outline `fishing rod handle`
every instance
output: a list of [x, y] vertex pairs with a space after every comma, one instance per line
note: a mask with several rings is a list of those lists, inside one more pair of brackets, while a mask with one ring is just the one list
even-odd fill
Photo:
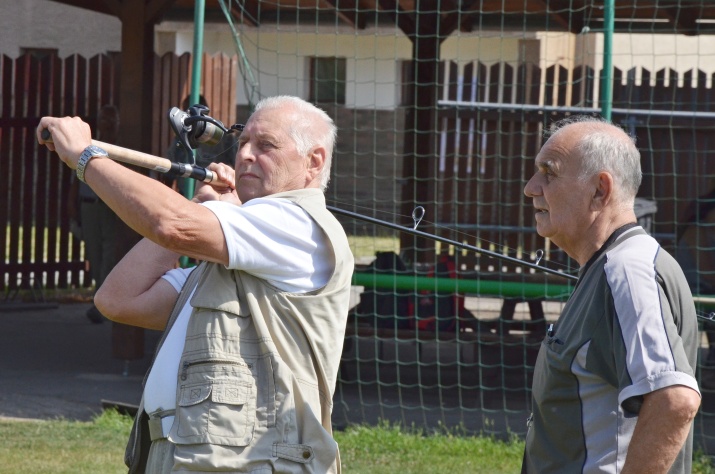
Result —
[[[96, 140], [92, 140], [92, 145], [98, 146], [106, 151], [112, 160], [136, 166], [177, 177], [191, 178], [208, 183], [214, 183], [217, 179], [217, 175], [213, 172], [202, 167], [185, 163], [177, 163], [165, 158], [160, 157]], [[48, 142], [52, 142], [49, 130], [45, 129], [41, 133], [42, 139]]]

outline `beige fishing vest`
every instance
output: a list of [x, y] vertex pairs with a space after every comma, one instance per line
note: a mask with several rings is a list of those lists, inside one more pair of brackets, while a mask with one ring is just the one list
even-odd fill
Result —
[[315, 188], [271, 195], [289, 199], [307, 211], [326, 234], [332, 246], [336, 269], [326, 286], [313, 292], [298, 294], [283, 292], [260, 279], [241, 271], [228, 270], [221, 264], [206, 264], [191, 302], [194, 309], [189, 322], [185, 345], [179, 367], [175, 421], [167, 438], [175, 445], [175, 472], [213, 471], [244, 472], [318, 473], [340, 472], [338, 447], [333, 438], [331, 423], [332, 401], [342, 349], [354, 262], [343, 228], [326, 208], [323, 193]]

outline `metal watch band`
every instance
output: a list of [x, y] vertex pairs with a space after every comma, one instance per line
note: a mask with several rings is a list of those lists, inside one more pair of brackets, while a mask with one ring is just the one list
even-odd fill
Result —
[[76, 173], [77, 177], [80, 181], [85, 182], [84, 178], [86, 167], [89, 162], [92, 158], [99, 157], [107, 157], [108, 155], [106, 151], [101, 148], [94, 145], [90, 145], [85, 148], [80, 157], [78, 161], [76, 169]]

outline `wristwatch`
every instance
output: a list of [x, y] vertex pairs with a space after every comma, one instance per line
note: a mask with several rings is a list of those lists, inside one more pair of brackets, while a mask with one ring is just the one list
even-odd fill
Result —
[[84, 177], [86, 167], [88, 163], [92, 158], [99, 157], [108, 157], [108, 153], [103, 149], [94, 145], [90, 145], [85, 148], [80, 157], [78, 161], [76, 169], [76, 173], [77, 177], [80, 181], [85, 182]]

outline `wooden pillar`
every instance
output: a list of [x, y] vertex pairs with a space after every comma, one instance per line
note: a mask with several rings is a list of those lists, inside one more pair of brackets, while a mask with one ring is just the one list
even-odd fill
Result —
[[[151, 150], [154, 55], [154, 22], [148, 18], [148, 6], [146, 0], [124, 0], [121, 5], [120, 19], [122, 23], [122, 40], [120, 62], [119, 94], [120, 130], [119, 145], [132, 149], [147, 152]], [[112, 324], [112, 357], [128, 361], [144, 358], [144, 329], [117, 323]], [[120, 260], [142, 237], [122, 222], [117, 230], [117, 256]], [[133, 168], [137, 172], [147, 175], [147, 169]]]
[[[473, 12], [481, 3], [477, 0], [467, 0], [460, 2], [458, 11], [443, 12], [432, 4], [421, 5], [423, 0], [415, 0], [414, 11], [409, 14], [401, 9], [398, 3], [392, 0], [378, 0], [381, 10], [392, 12], [396, 23], [412, 42], [411, 81], [408, 88], [403, 164], [403, 180], [401, 213], [410, 216], [417, 205], [425, 208], [425, 221], [438, 222], [436, 199], [440, 198], [436, 193], [439, 159], [436, 148], [437, 122], [437, 105], [440, 89], [440, 50], [442, 42], [460, 26], [466, 12]], [[434, 251], [433, 242], [404, 233], [400, 237], [400, 246], [409, 260], [419, 262], [431, 261]], [[420, 231], [434, 232], [434, 227], [426, 224], [420, 224]]]
[[121, 14], [122, 28], [121, 70], [119, 103], [122, 134], [120, 141], [122, 145], [129, 148], [149, 153], [151, 144], [151, 111], [153, 87], [154, 55], [154, 23], [147, 20], [147, 6], [145, 0], [123, 0]]
[[[452, 32], [455, 26], [443, 26], [445, 20], [439, 11], [430, 8], [420, 9], [418, 0], [411, 22], [403, 21], [401, 27], [409, 26], [411, 30], [405, 31], [412, 43], [411, 81], [409, 89], [408, 106], [406, 116], [403, 167], [404, 186], [402, 190], [402, 214], [411, 215], [416, 206], [425, 207], [425, 221], [435, 222], [439, 220], [436, 215], [436, 179], [438, 175], [438, 157], [436, 149], [437, 117], [437, 104], [440, 82], [440, 49], [442, 41]], [[400, 245], [408, 260], [419, 262], [429, 261], [434, 252], [433, 242], [404, 233], [400, 237]], [[420, 224], [420, 230], [427, 232], [434, 232], [434, 228], [426, 224]]]
[[[405, 122], [406, 129], [404, 147], [403, 170], [404, 183], [402, 191], [402, 215], [410, 215], [416, 206], [425, 207], [425, 221], [435, 222], [435, 178], [437, 174], [438, 159], [435, 147], [436, 119], [436, 109], [439, 77], [440, 39], [433, 33], [429, 35], [420, 34], [419, 24], [439, 20], [431, 17], [439, 15], [417, 14], [418, 33], [412, 36], [413, 52], [411, 67], [412, 81], [409, 88], [410, 100]], [[401, 249], [411, 253], [407, 259], [414, 261], [422, 261], [430, 255], [430, 250], [434, 244], [428, 240], [403, 233], [401, 237]], [[434, 231], [428, 225], [420, 224], [420, 230], [427, 232]]]

